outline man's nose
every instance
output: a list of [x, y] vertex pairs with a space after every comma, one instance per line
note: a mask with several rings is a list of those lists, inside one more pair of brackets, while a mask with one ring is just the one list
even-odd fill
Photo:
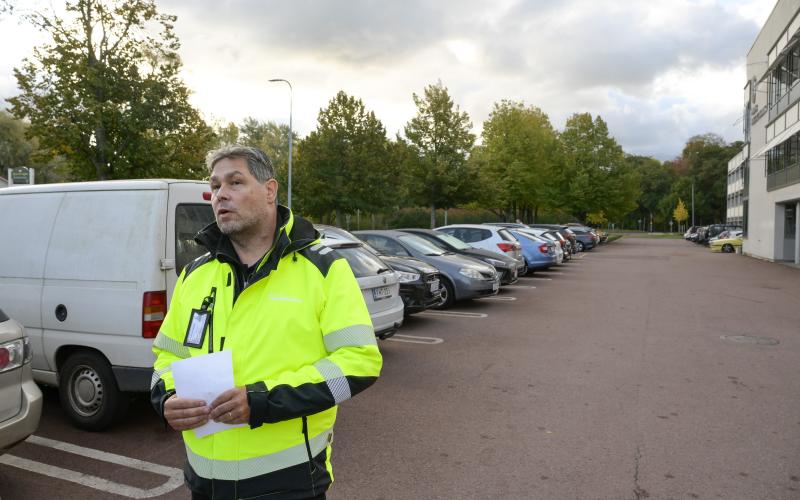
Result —
[[229, 197], [226, 187], [222, 185], [217, 189], [215, 197], [219, 200], [227, 200]]

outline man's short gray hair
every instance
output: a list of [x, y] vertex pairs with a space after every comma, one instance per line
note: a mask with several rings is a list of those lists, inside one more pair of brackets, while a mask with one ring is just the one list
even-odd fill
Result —
[[212, 174], [215, 164], [223, 159], [240, 158], [245, 159], [247, 163], [249, 171], [259, 182], [263, 183], [271, 179], [275, 178], [275, 171], [271, 161], [267, 155], [258, 148], [235, 144], [237, 145], [227, 145], [217, 149], [209, 151], [206, 157], [206, 164], [209, 174]]

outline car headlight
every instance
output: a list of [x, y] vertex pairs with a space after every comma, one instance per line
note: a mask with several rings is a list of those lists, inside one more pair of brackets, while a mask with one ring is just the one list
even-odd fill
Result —
[[508, 266], [502, 261], [490, 258], [488, 258], [484, 261], [491, 265], [495, 267], [495, 268], [500, 267], [504, 268]]
[[30, 348], [26, 349], [27, 339], [19, 339], [14, 341], [2, 344], [0, 344], [0, 373], [18, 368], [28, 361], [26, 358], [26, 351], [30, 352]]
[[399, 271], [395, 271], [395, 273], [399, 282], [404, 283], [413, 282], [419, 280], [421, 274]]
[[459, 273], [469, 278], [474, 279], [483, 279], [482, 275], [477, 269], [469, 267], [464, 267], [459, 270]]

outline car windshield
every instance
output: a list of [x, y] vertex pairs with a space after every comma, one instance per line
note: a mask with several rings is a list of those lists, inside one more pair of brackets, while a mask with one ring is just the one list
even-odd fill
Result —
[[436, 237], [441, 240], [459, 250], [467, 250], [473, 248], [472, 246], [447, 233], [436, 231]]
[[390, 271], [390, 268], [382, 262], [379, 258], [360, 246], [354, 247], [340, 247], [335, 250], [344, 257], [350, 265], [354, 275], [358, 278], [360, 277], [373, 276]]
[[418, 236], [412, 235], [404, 235], [397, 238], [413, 249], [426, 255], [433, 256], [443, 255], [445, 251], [437, 247], [433, 244]]

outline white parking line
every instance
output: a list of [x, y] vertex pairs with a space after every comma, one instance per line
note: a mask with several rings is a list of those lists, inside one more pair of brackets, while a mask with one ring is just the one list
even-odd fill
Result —
[[529, 280], [533, 280], [548, 281], [552, 281], [552, 279], [551, 278], [537, 277], [527, 277], [524, 279]]
[[539, 271], [542, 273], [549, 276], [550, 275], [563, 275], [564, 273], [560, 271]]
[[156, 497], [172, 491], [183, 485], [183, 470], [151, 463], [136, 459], [36, 436], [30, 436], [26, 441], [36, 445], [48, 447], [69, 453], [152, 473], [167, 477], [167, 481], [158, 487], [147, 490], [117, 483], [95, 476], [55, 466], [45, 464], [8, 454], [0, 456], [0, 463], [47, 476], [75, 483], [90, 488], [120, 496], [139, 499]]
[[494, 296], [490, 297], [484, 297], [477, 300], [486, 300], [505, 301], [515, 301], [518, 299], [515, 297]]
[[440, 338], [415, 336], [399, 334], [396, 334], [386, 340], [390, 341], [412, 343], [424, 344], [431, 345], [439, 344], [444, 342], [444, 340]]
[[536, 286], [524, 285], [507, 285], [503, 288], [510, 289], [536, 289]]
[[474, 318], [484, 318], [488, 317], [488, 314], [482, 313], [460, 312], [454, 311], [432, 311], [428, 310], [418, 314], [418, 315], [441, 316], [453, 317]]

